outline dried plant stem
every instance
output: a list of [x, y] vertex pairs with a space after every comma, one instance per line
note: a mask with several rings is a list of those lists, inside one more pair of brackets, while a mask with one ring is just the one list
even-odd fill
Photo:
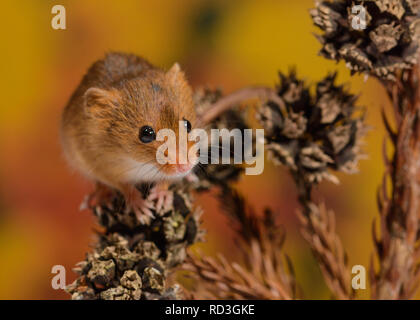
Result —
[[299, 196], [299, 201], [303, 207], [298, 216], [301, 223], [301, 231], [303, 236], [308, 243], [320, 267], [327, 285], [335, 297], [342, 300], [354, 298], [354, 292], [351, 288], [350, 272], [347, 263], [347, 257], [340, 240], [335, 229], [335, 216], [333, 211], [329, 210], [322, 204], [318, 205], [312, 202], [312, 197], [311, 195], [312, 187], [297, 174], [294, 177], [298, 188]]
[[246, 87], [248, 88], [243, 88], [221, 98], [208, 109], [206, 110], [205, 114], [199, 115], [200, 122], [203, 124], [208, 124], [219, 116], [233, 106], [238, 104], [244, 101], [252, 99], [258, 99], [262, 101], [270, 100], [276, 103], [280, 106], [284, 107], [284, 103], [282, 99], [278, 96], [276, 92], [273, 88], [263, 87]]
[[[285, 285], [277, 281], [269, 282], [263, 282], [259, 276], [252, 271], [247, 270], [235, 262], [228, 262], [222, 255], [218, 255], [217, 259], [201, 255], [201, 257], [195, 257], [190, 254], [185, 265], [185, 269], [193, 272], [198, 281], [198, 285], [205, 287], [201, 290], [204, 292], [199, 298], [225, 299], [248, 299], [257, 300], [261, 299], [272, 300], [289, 300], [293, 298], [292, 294]], [[263, 263], [263, 259], [258, 261]]]
[[224, 211], [232, 222], [231, 224], [236, 232], [238, 237], [236, 243], [243, 259], [243, 265], [228, 261], [220, 254], [216, 258], [206, 257], [201, 254], [197, 255], [190, 255], [184, 265], [185, 270], [191, 271], [191, 277], [195, 279], [198, 290], [194, 291], [198, 298], [226, 299], [265, 299], [288, 300], [298, 297], [298, 289], [291, 261], [283, 251], [285, 236], [284, 230], [276, 224], [273, 214], [269, 209], [265, 210], [263, 217], [259, 217], [246, 202], [244, 198], [234, 189], [227, 187], [220, 193], [220, 198]]
[[[394, 154], [390, 160], [384, 147], [384, 154], [386, 169], [383, 184], [379, 193], [378, 202], [380, 213], [381, 239], [377, 239], [374, 226], [373, 230], [377, 253], [379, 258], [380, 268], [377, 275], [371, 265], [372, 283], [372, 292], [373, 298], [382, 299], [407, 299], [413, 297], [418, 287], [418, 282], [420, 275], [418, 268], [418, 259], [420, 252], [417, 246], [418, 240], [420, 205], [420, 125], [419, 120], [420, 106], [419, 70], [417, 66], [412, 70], [401, 73], [396, 82], [383, 82], [385, 87], [392, 102], [395, 113], [396, 130], [394, 132], [384, 114], [384, 122], [394, 147]], [[391, 193], [389, 194], [386, 186], [388, 178], [391, 182]]]

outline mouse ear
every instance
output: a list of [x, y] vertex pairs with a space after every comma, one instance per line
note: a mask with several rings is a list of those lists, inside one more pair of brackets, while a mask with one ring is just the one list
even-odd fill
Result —
[[109, 90], [93, 87], [87, 90], [84, 95], [84, 99], [85, 105], [89, 108], [96, 106], [113, 106], [117, 107], [119, 104], [119, 96], [118, 91], [113, 89]]
[[179, 64], [177, 63], [175, 63], [166, 74], [167, 77], [171, 84], [175, 85], [179, 83], [180, 82], [185, 82], [185, 76], [181, 69]]

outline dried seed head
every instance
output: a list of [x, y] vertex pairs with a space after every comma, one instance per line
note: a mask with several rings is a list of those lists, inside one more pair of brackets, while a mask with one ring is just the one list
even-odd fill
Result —
[[98, 284], [104, 286], [110, 285], [115, 275], [115, 264], [113, 260], [107, 260], [103, 261], [99, 260], [94, 260], [88, 273], [87, 276], [89, 280], [90, 281], [96, 284]]
[[150, 241], [145, 241], [141, 240], [135, 247], [135, 252], [139, 253], [141, 257], [144, 257], [153, 259], [157, 259], [161, 254], [161, 252], [154, 242]]
[[164, 222], [163, 223], [163, 230], [165, 237], [168, 241], [179, 241], [183, 239], [184, 238], [186, 229], [186, 225], [184, 221], [184, 217], [181, 214], [174, 212], [171, 214], [173, 215], [163, 218]]
[[[322, 1], [317, 3], [315, 8], [310, 11], [315, 25], [322, 30], [323, 34], [317, 36], [323, 47], [319, 53], [327, 58], [337, 60], [344, 60], [352, 73], [367, 73], [385, 80], [394, 80], [396, 71], [410, 68], [417, 62], [420, 32], [420, 0], [385, 0], [371, 1], [349, 0], [336, 0], [334, 1]], [[363, 12], [354, 13], [352, 10], [356, 5], [360, 5], [364, 8]], [[364, 16], [365, 25], [361, 24], [360, 17]]]
[[200, 221], [201, 211], [193, 208], [193, 203], [191, 193], [186, 191], [182, 185], [173, 185], [170, 189], [174, 195], [172, 204], [162, 216], [157, 215], [151, 220], [150, 225], [142, 225], [129, 214], [125, 213], [123, 197], [117, 194], [114, 200], [114, 211], [104, 206], [94, 208], [95, 214], [99, 217], [99, 221], [106, 231], [100, 234], [99, 241], [95, 250], [87, 255], [86, 260], [78, 264], [77, 270], [79, 277], [74, 283], [67, 287], [67, 291], [72, 294], [72, 299], [99, 299], [124, 300], [180, 298], [179, 290], [173, 287], [166, 287], [166, 277], [169, 270], [183, 262], [185, 258], [186, 247], [198, 241], [202, 240], [203, 232], [200, 228]]
[[146, 267], [143, 273], [143, 280], [145, 287], [146, 288], [153, 292], [157, 292], [161, 293], [164, 289], [165, 281], [164, 277], [161, 271], [154, 267]]
[[301, 80], [297, 79], [295, 71], [291, 71], [289, 75], [280, 74], [280, 83], [277, 89], [278, 95], [285, 103], [284, 108], [271, 101], [262, 106], [256, 115], [265, 130], [265, 139], [268, 156], [274, 163], [286, 165], [292, 172], [301, 174], [308, 183], [317, 183], [324, 179], [338, 183], [337, 179], [328, 169], [350, 173], [357, 172], [357, 163], [361, 155], [360, 148], [360, 141], [365, 132], [365, 128], [363, 124], [363, 114], [356, 115], [357, 108], [355, 105], [357, 98], [346, 91], [344, 87], [335, 85], [336, 74], [330, 74], [316, 85], [316, 93], [312, 96], [309, 87]]

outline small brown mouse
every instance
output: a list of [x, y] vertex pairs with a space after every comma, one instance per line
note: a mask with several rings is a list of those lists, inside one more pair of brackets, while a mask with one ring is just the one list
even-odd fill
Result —
[[[165, 187], [169, 181], [186, 176], [193, 168], [198, 158], [188, 159], [188, 164], [181, 164], [178, 160], [173, 164], [159, 164], [156, 158], [157, 151], [162, 142], [156, 141], [156, 134], [161, 129], [171, 129], [176, 132], [177, 142], [179, 129], [189, 132], [196, 124], [196, 116], [192, 96], [192, 90], [178, 64], [174, 64], [170, 70], [165, 72], [136, 55], [121, 53], [109, 53], [102, 59], [94, 63], [89, 69], [71, 98], [62, 115], [61, 128], [61, 137], [64, 153], [70, 164], [89, 179], [96, 182], [96, 190], [89, 199], [89, 203], [93, 198], [97, 204], [110, 204], [110, 195], [115, 188], [123, 194], [126, 202], [126, 212], [133, 211], [142, 223], [148, 223], [153, 215], [150, 209], [151, 201], [157, 201], [156, 207], [159, 207], [170, 201], [170, 194]], [[146, 200], [135, 186], [140, 183], [156, 183]], [[188, 142], [188, 152], [195, 142]]]

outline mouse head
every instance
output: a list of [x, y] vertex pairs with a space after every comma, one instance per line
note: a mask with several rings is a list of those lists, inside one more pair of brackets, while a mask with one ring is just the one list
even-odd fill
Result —
[[[89, 88], [84, 95], [86, 110], [93, 126], [98, 145], [103, 147], [103, 154], [120, 160], [120, 165], [127, 166], [127, 180], [152, 181], [180, 178], [189, 173], [198, 160], [197, 153], [193, 150], [195, 142], [181, 139], [186, 135], [196, 126], [196, 117], [191, 88], [177, 63], [167, 72], [156, 69], [148, 70], [142, 77], [125, 80], [110, 88]], [[173, 132], [175, 139], [167, 137], [162, 141], [159, 137], [161, 130]], [[180, 139], [187, 144], [180, 145]]]

